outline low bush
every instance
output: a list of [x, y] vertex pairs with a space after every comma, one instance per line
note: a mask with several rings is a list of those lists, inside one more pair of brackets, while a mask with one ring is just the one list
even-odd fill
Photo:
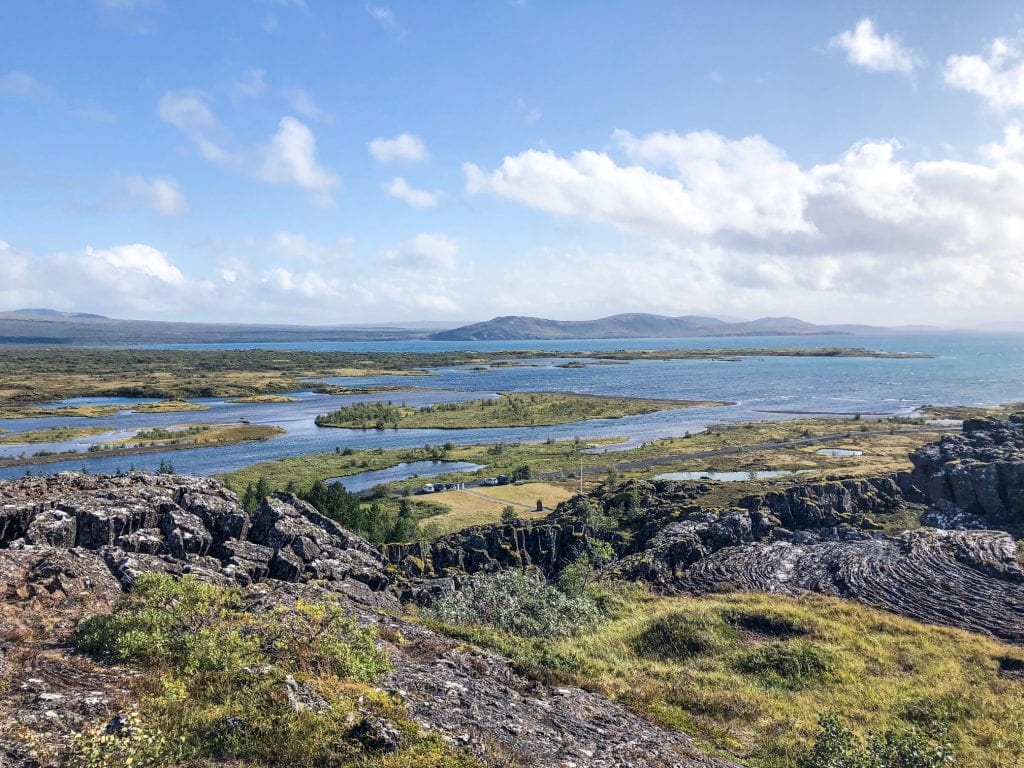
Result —
[[941, 732], [934, 732], [912, 729], [904, 731], [889, 730], [870, 736], [865, 743], [859, 739], [834, 714], [820, 717], [818, 733], [813, 746], [805, 750], [798, 760], [798, 768], [938, 768], [954, 765], [957, 760], [954, 749]]
[[[421, 737], [396, 699], [366, 684], [387, 672], [389, 663], [373, 629], [361, 627], [332, 602], [299, 602], [267, 608], [248, 605], [238, 590], [210, 585], [188, 576], [177, 579], [162, 575], [143, 574], [111, 614], [88, 618], [74, 636], [80, 650], [142, 667], [148, 673], [135, 678], [139, 708], [122, 718], [115, 729], [99, 725], [84, 730], [77, 738], [71, 764], [80, 768], [104, 768], [127, 765], [142, 766], [234, 764], [249, 766], [380, 766], [409, 767], [425, 764], [463, 768], [475, 765], [437, 740]], [[366, 735], [379, 720], [393, 724], [395, 742], [384, 749], [375, 737]]]
[[839, 664], [834, 654], [815, 643], [803, 640], [790, 640], [779, 642], [771, 642], [757, 648], [742, 652], [735, 658], [734, 665], [740, 672], [756, 676], [767, 686], [796, 690], [826, 679], [835, 673]]
[[716, 613], [699, 611], [673, 613], [653, 621], [638, 635], [632, 639], [631, 645], [635, 653], [643, 657], [664, 660], [684, 660], [701, 654], [725, 651], [739, 639], [739, 632], [727, 623]]
[[429, 612], [432, 618], [445, 624], [456, 625], [489, 625], [522, 637], [552, 637], [572, 635], [593, 627], [599, 619], [599, 612], [593, 600], [586, 596], [569, 596], [540, 578], [515, 569], [511, 569], [491, 574], [475, 575], [466, 586], [436, 602]]

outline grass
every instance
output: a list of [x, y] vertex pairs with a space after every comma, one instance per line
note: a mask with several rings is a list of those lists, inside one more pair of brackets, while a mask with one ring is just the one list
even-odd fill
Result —
[[425, 521], [436, 535], [442, 535], [473, 526], [500, 522], [503, 508], [510, 505], [516, 508], [517, 516], [528, 519], [543, 516], [546, 512], [539, 513], [535, 511], [537, 499], [541, 499], [547, 509], [553, 509], [558, 503], [571, 497], [573, 492], [565, 487], [548, 483], [536, 483], [472, 489], [468, 491], [446, 491], [426, 496], [431, 502], [442, 505], [447, 511], [431, 517]]
[[[403, 375], [424, 375], [430, 368], [487, 364], [497, 361], [551, 359], [553, 352], [536, 350], [512, 350], [496, 352], [382, 353], [283, 351], [279, 350], [158, 350], [87, 348], [48, 348], [18, 345], [5, 347], [0, 358], [0, 407], [11, 408], [81, 396], [105, 396], [175, 398], [214, 397], [243, 397], [262, 394], [277, 394], [309, 388], [313, 379], [336, 376]], [[755, 356], [792, 357], [916, 357], [847, 348], [821, 348], [817, 349], [644, 350], [558, 353], [558, 357], [590, 361], [614, 361], [737, 358]]]
[[586, 395], [570, 393], [530, 393], [526, 394], [506, 394], [497, 399], [482, 399], [424, 406], [419, 408], [382, 402], [353, 404], [317, 418], [317, 426], [364, 429], [371, 428], [425, 428], [456, 429], [543, 426], [597, 419], [611, 419], [688, 407], [725, 405], [719, 402], [701, 401], [677, 401]]
[[639, 593], [623, 603], [610, 621], [571, 639], [521, 639], [492, 628], [448, 627], [447, 632], [508, 654], [521, 667], [546, 680], [578, 684], [618, 699], [664, 724], [686, 731], [708, 749], [728, 752], [753, 768], [792, 768], [801, 749], [811, 744], [819, 714], [834, 711], [859, 734], [937, 724], [947, 730], [965, 768], [1011, 768], [1024, 762], [1024, 682], [999, 676], [999, 658], [1024, 659], [1023, 650], [956, 630], [925, 625], [845, 601], [813, 595], [796, 598], [745, 593], [704, 598], [669, 598]]
[[[128, 679], [134, 704], [118, 737], [105, 733], [103, 720], [79, 734], [61, 764], [90, 768], [127, 765], [192, 766], [234, 765], [251, 767], [284, 765], [313, 768], [325, 765], [408, 768], [423, 765], [470, 768], [479, 764], [445, 745], [441, 739], [422, 735], [398, 701], [373, 685], [391, 666], [373, 628], [362, 627], [333, 602], [298, 600], [292, 605], [250, 609], [240, 591], [208, 585], [189, 575], [177, 580], [165, 575], [142, 574], [110, 614], [91, 616], [81, 623], [72, 641], [79, 649], [98, 658], [123, 663], [143, 673]], [[388, 753], [375, 742], [375, 722], [385, 721], [401, 739]], [[292, 696], [308, 703], [293, 706]]]
[[292, 403], [297, 402], [297, 398], [285, 395], [273, 394], [264, 394], [262, 395], [250, 395], [231, 399], [230, 402], [237, 403], [254, 403], [259, 404], [282, 403]]
[[191, 412], [209, 410], [209, 405], [174, 399], [155, 402], [130, 403], [114, 405], [82, 405], [64, 406], [54, 409], [34, 407], [20, 407], [0, 406], [0, 418], [40, 418], [55, 417], [106, 418], [123, 411], [131, 411], [139, 413]]
[[0, 435], [0, 444], [27, 444], [57, 442], [64, 442], [92, 436], [110, 431], [107, 427], [56, 427], [54, 428], [16, 432], [6, 432]]
[[[595, 488], [613, 471], [619, 478], [646, 477], [673, 470], [787, 469], [814, 468], [815, 472], [769, 482], [719, 483], [708, 500], [728, 507], [733, 499], [756, 492], [824, 478], [857, 477], [910, 469], [907, 453], [942, 434], [942, 429], [918, 433], [919, 426], [819, 418], [710, 427], [708, 432], [686, 437], [659, 439], [636, 448], [608, 453], [584, 453], [590, 446], [616, 443], [617, 439], [589, 439], [483, 445], [427, 446], [409, 449], [342, 450], [340, 443], [336, 452], [299, 455], [257, 464], [219, 477], [237, 492], [265, 477], [272, 488], [283, 489], [291, 479], [304, 488], [316, 481], [390, 467], [402, 462], [436, 459], [472, 462], [486, 466], [481, 471], [440, 476], [439, 481], [471, 480], [506, 473], [522, 465], [530, 466], [534, 477], [554, 481], [576, 482], [582, 461], [586, 475], [586, 489]], [[836, 457], [814, 454], [817, 447], [851, 445], [865, 452], [862, 457]], [[806, 446], [767, 448], [767, 444], [833, 435], [835, 439]], [[391, 484], [394, 489], [415, 488], [423, 484], [422, 478]], [[726, 450], [725, 454], [696, 459], [676, 457]]]
[[205, 446], [216, 445], [227, 445], [242, 442], [265, 440], [285, 433], [284, 428], [268, 425], [246, 425], [214, 423], [212, 424], [193, 424], [143, 430], [130, 437], [102, 444], [106, 447], [141, 446], [157, 446], [161, 447], [187, 445]]

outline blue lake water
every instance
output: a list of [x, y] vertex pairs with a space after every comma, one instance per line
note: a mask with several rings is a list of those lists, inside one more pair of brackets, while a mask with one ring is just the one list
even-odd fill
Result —
[[[100, 426], [118, 435], [156, 426], [239, 421], [282, 426], [288, 434], [264, 442], [121, 457], [84, 454], [67, 461], [30, 467], [35, 474], [85, 468], [94, 473], [130, 468], [153, 469], [164, 459], [181, 472], [211, 475], [279, 457], [340, 448], [400, 448], [447, 442], [466, 443], [612, 437], [625, 438], [619, 449], [658, 438], [699, 431], [711, 423], [797, 418], [801, 413], [899, 415], [927, 404], [993, 405], [1024, 400], [1024, 334], [981, 334], [949, 333], [869, 336], [758, 337], [682, 339], [576, 340], [499, 342], [375, 342], [245, 345], [179, 345], [163, 348], [263, 348], [362, 351], [412, 351], [550, 349], [553, 359], [525, 367], [497, 366], [481, 372], [464, 367], [436, 369], [430, 377], [373, 377], [328, 379], [335, 383], [359, 385], [384, 384], [411, 388], [400, 392], [339, 396], [300, 392], [295, 403], [239, 404], [217, 399], [201, 399], [211, 410], [185, 413], [131, 414], [131, 400], [90, 399], [83, 402], [124, 403], [126, 411], [102, 420], [61, 417], [0, 421], [0, 428], [15, 431], [66, 425]], [[679, 409], [614, 420], [598, 420], [565, 425], [494, 430], [353, 430], [315, 427], [314, 416], [356, 401], [389, 400], [417, 405], [495, 395], [500, 392], [533, 390], [735, 402], [727, 407]], [[705, 360], [636, 361], [623, 365], [593, 365], [583, 368], [558, 368], [558, 352], [628, 349], [797, 348], [838, 346], [931, 354], [925, 359], [817, 358], [755, 357], [736, 362]], [[88, 443], [111, 438], [107, 435], [66, 444], [0, 447], [0, 455], [14, 456], [39, 450], [85, 450]], [[0, 469], [0, 477], [21, 477], [24, 467]]]
[[348, 492], [357, 494], [370, 489], [377, 485], [418, 477], [435, 477], [442, 474], [458, 472], [474, 472], [486, 466], [469, 462], [447, 461], [416, 461], [412, 462], [402, 462], [389, 468], [329, 479], [328, 482], [340, 482]]

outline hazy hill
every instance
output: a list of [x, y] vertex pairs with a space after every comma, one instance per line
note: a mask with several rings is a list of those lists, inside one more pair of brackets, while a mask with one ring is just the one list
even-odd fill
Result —
[[0, 313], [0, 344], [123, 345], [200, 343], [303, 343], [321, 341], [360, 341], [424, 339], [432, 332], [452, 324], [429, 323], [389, 324], [353, 326], [310, 326], [275, 324], [227, 324], [124, 320], [83, 313], [69, 313], [45, 309], [27, 309]]
[[639, 313], [615, 315], [590, 321], [563, 321], [521, 316], [501, 316], [488, 321], [469, 325], [433, 334], [430, 338], [436, 340], [514, 340], [580, 338], [674, 338], [712, 336], [843, 334], [885, 330], [877, 327], [854, 325], [817, 325], [791, 317], [770, 317], [751, 321], [729, 322], [717, 318], [691, 315], [676, 317]]

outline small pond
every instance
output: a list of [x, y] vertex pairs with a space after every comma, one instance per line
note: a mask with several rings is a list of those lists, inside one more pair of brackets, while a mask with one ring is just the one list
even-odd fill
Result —
[[802, 473], [810, 470], [764, 470], [762, 471], [742, 471], [720, 472], [707, 471], [703, 472], [675, 472], [665, 473], [654, 476], [651, 480], [672, 480], [683, 481], [710, 480], [724, 482], [735, 482], [777, 478]]
[[369, 471], [347, 476], [331, 478], [326, 482], [340, 482], [349, 493], [360, 493], [370, 489], [377, 485], [409, 479], [415, 477], [431, 477], [454, 472], [475, 472], [486, 466], [469, 462], [447, 461], [426, 461], [403, 462], [385, 469]]

